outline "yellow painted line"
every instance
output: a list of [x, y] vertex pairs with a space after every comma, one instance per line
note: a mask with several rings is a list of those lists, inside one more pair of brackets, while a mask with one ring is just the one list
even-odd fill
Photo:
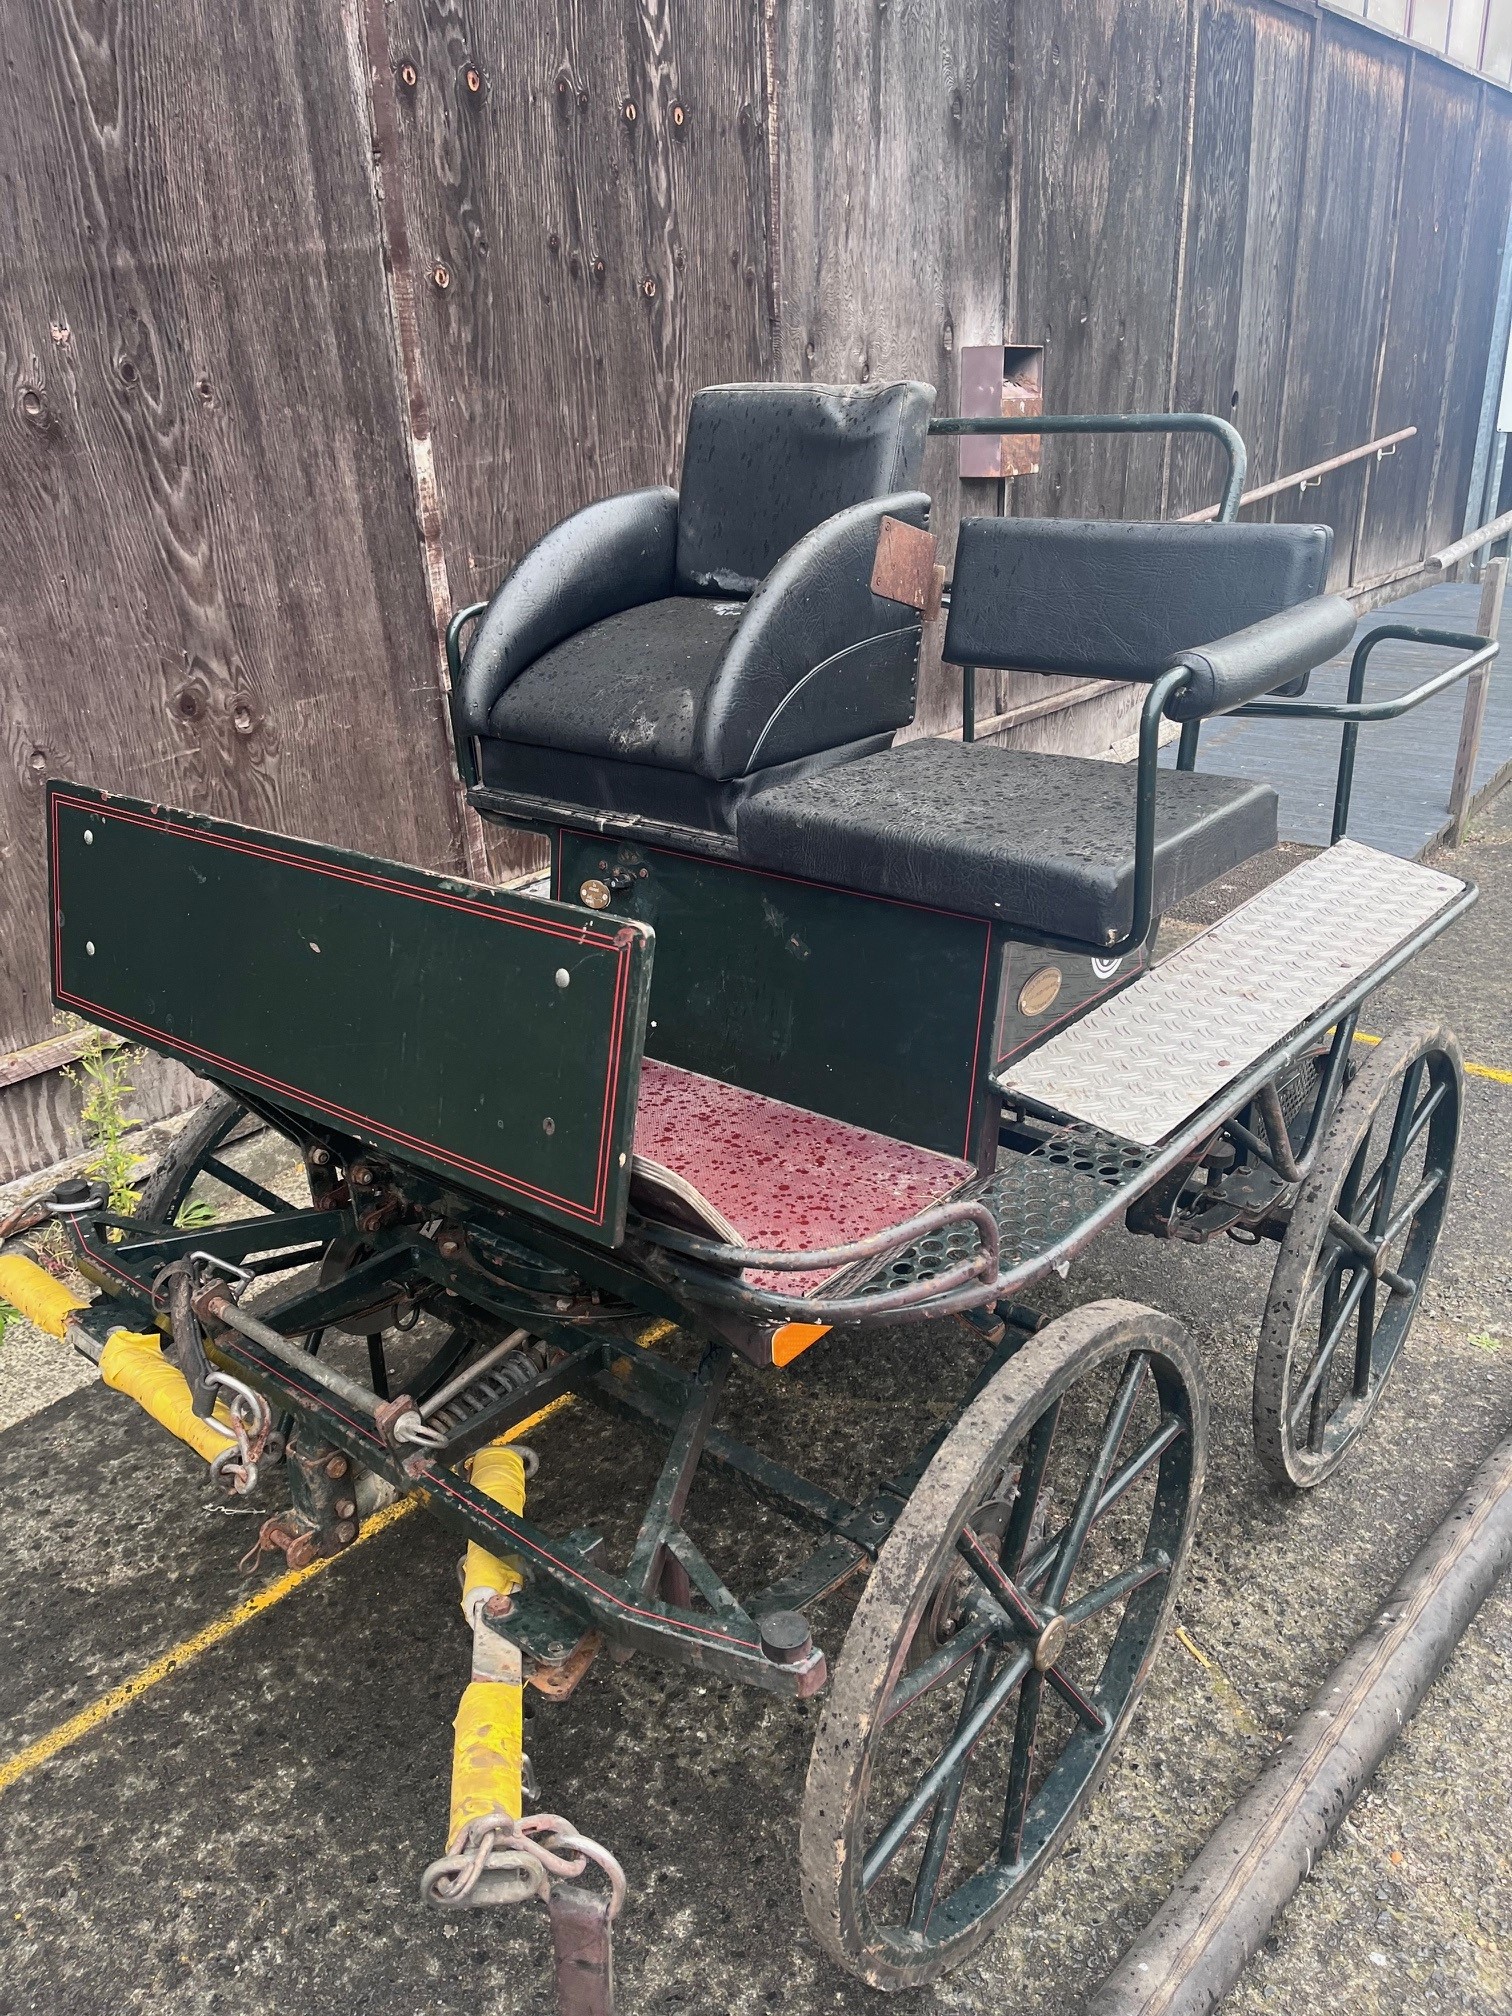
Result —
[[[318, 1558], [301, 1568], [286, 1571], [60, 1724], [0, 1763], [0, 1793], [111, 1719], [157, 1685], [170, 1678], [353, 1551], [417, 1509], [422, 1501], [417, 1493], [379, 1510], [363, 1523], [357, 1541], [337, 1554]], [[519, 1424], [499, 1440], [510, 1443], [571, 1405], [572, 1395], [561, 1396]]]
[[[128, 1707], [132, 1702], [222, 1642], [353, 1550], [349, 1547], [339, 1554], [318, 1558], [303, 1567], [285, 1572], [60, 1724], [0, 1763], [0, 1793]], [[416, 1510], [419, 1499], [409, 1496], [377, 1512], [365, 1522], [355, 1548]]]
[[[1467, 1061], [1463, 1066], [1465, 1073], [1498, 1083], [1512, 1085], [1512, 1070]], [[1369, 1045], [1379, 1044], [1383, 1039], [1378, 1035], [1356, 1032], [1354, 1041]]]

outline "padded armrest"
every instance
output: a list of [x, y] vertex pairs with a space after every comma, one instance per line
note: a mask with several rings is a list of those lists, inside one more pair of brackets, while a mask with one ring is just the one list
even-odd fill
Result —
[[[920, 528], [927, 526], [931, 499], [922, 492], [902, 492], [854, 505], [825, 520], [785, 553], [755, 592], [706, 693], [693, 750], [694, 769], [709, 778], [742, 776], [755, 761], [778, 762], [770, 732], [783, 709], [833, 664], [838, 672], [854, 663], [854, 687], [864, 696], [868, 680], [868, 646], [920, 628], [918, 612], [873, 594], [870, 583], [881, 519], [890, 515]], [[846, 717], [835, 740], [906, 724], [912, 712], [912, 681], [907, 695], [871, 695], [890, 718], [858, 726]]]
[[1357, 620], [1351, 604], [1341, 596], [1320, 596], [1295, 605], [1217, 641], [1179, 654], [1172, 663], [1190, 668], [1193, 676], [1188, 686], [1168, 703], [1166, 714], [1177, 721], [1197, 720], [1231, 710], [1305, 675], [1351, 643]]
[[590, 504], [553, 527], [527, 553], [494, 594], [473, 635], [453, 702], [458, 730], [465, 735], [485, 735], [491, 709], [514, 678], [539, 656], [572, 634], [604, 618], [672, 594], [676, 559], [678, 492], [665, 486], [622, 494]]

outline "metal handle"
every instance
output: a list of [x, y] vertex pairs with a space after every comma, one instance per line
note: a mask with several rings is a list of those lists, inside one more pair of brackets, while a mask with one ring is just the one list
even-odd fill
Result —
[[1207, 433], [1219, 441], [1227, 453], [1230, 470], [1217, 514], [1218, 522], [1232, 522], [1239, 509], [1247, 467], [1247, 450], [1242, 437], [1230, 423], [1215, 415], [1199, 413], [1160, 414], [1015, 416], [1010, 418], [939, 417], [929, 422], [928, 433], [941, 436], [990, 435]]
[[[1360, 724], [1399, 718], [1494, 659], [1500, 649], [1497, 641], [1477, 635], [1399, 623], [1380, 625], [1358, 641], [1352, 657], [1345, 702], [1265, 699], [1253, 701], [1232, 711], [1240, 715], [1337, 721], [1343, 724], [1330, 845], [1345, 837]], [[1464, 657], [1406, 694], [1393, 699], [1365, 702], [1363, 696], [1369, 657], [1377, 645], [1388, 640], [1412, 642], [1466, 652]]]

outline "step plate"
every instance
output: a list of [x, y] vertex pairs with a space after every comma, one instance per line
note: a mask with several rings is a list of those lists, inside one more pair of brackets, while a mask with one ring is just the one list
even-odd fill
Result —
[[1146, 1147], [1162, 1141], [1258, 1059], [1319, 1012], [1459, 896], [1465, 885], [1455, 878], [1345, 840], [1290, 871], [1136, 981], [998, 1077], [999, 1088]]

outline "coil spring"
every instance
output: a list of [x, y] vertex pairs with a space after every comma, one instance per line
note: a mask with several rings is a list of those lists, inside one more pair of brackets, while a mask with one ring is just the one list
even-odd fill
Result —
[[522, 1345], [460, 1392], [431, 1418], [435, 1426], [451, 1431], [486, 1408], [522, 1389], [545, 1369], [547, 1348], [543, 1340], [532, 1340]]

